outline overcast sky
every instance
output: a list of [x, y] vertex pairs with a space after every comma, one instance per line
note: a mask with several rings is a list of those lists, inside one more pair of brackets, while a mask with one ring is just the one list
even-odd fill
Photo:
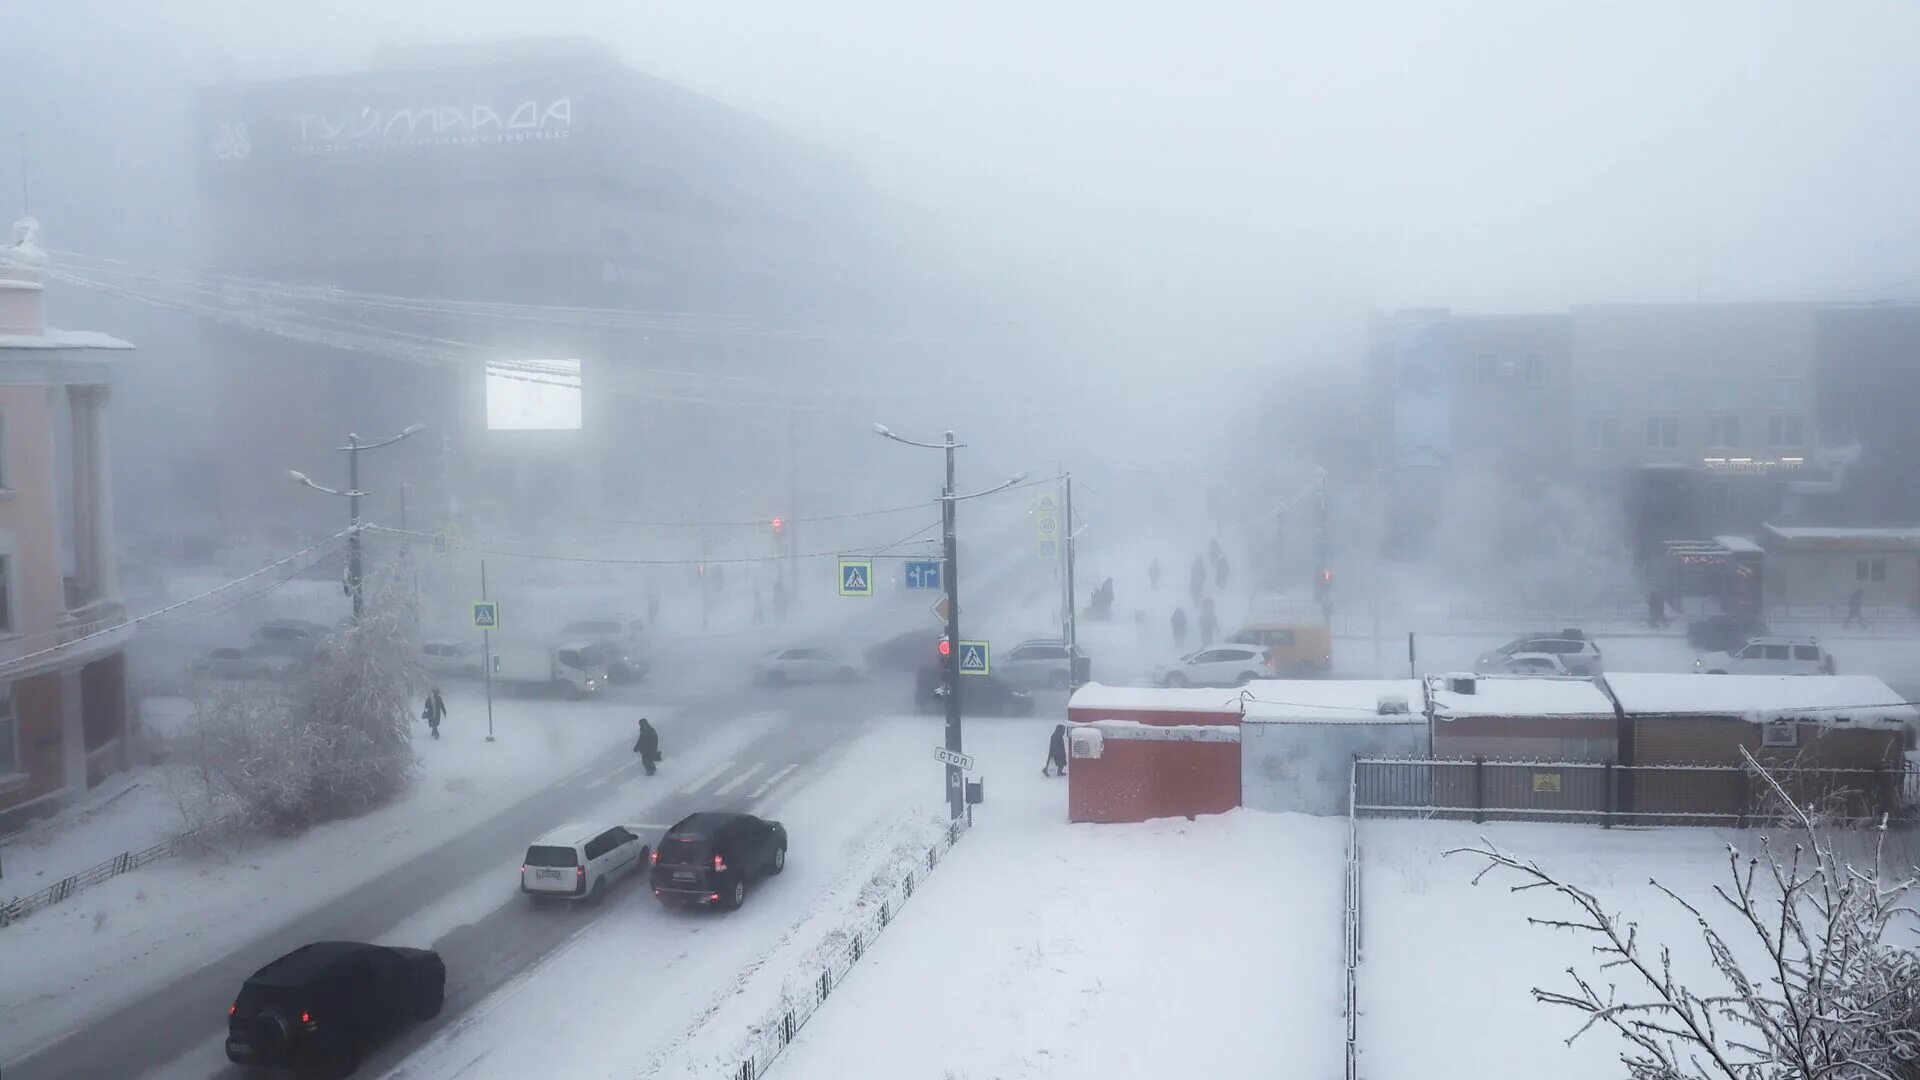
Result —
[[[1082, 280], [1153, 299], [1145, 314], [1178, 320], [1211, 309], [1232, 325], [1309, 311], [1350, 325], [1365, 308], [1413, 305], [1505, 310], [1624, 300], [1738, 299], [1920, 286], [1913, 193], [1920, 188], [1920, 151], [1909, 133], [1920, 90], [1920, 5], [1890, 1], [1835, 4], [1687, 3], [1203, 3], [819, 0], [810, 3], [469, 0], [182, 0], [167, 4], [69, 0], [31, 8], [6, 52], [34, 56], [0, 81], [82, 79], [89, 103], [124, 92], [136, 116], [173, 85], [361, 67], [374, 43], [559, 34], [598, 36], [636, 67], [749, 109], [854, 156], [893, 193], [965, 225], [974, 254], [1036, 264], [1068, 286]], [[117, 123], [90, 104], [81, 116], [47, 99], [22, 98], [21, 120], [41, 141], [85, 140]], [[124, 175], [46, 181], [124, 183]]]

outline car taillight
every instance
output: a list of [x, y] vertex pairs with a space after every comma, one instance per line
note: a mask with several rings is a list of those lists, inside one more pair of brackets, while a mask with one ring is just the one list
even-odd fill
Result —
[[523, 864], [520, 871], [523, 876], [527, 873], [528, 867]]
[[657, 865], [658, 861], [658, 852], [656, 850], [651, 852], [649, 857], [650, 865]]
[[724, 872], [727, 868], [723, 858], [721, 854], [715, 854], [713, 858], [713, 867], [716, 872]]
[[709, 895], [709, 901], [716, 902], [720, 899], [720, 895], [717, 893], [713, 893]]
[[577, 881], [584, 881], [585, 875], [585, 870], [584, 865], [580, 867], [576, 867], [576, 877]]
[[309, 1024], [313, 1022], [311, 1012], [303, 1011], [300, 1015], [300, 1022], [303, 1024]]
[[235, 1015], [237, 1011], [237, 1003], [230, 1005], [229, 1010], [229, 1016]]

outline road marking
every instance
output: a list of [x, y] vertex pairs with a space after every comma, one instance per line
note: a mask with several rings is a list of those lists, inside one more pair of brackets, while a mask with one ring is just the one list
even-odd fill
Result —
[[748, 781], [765, 767], [764, 763], [753, 765], [746, 771], [715, 790], [713, 794], [723, 796], [728, 794]]
[[756, 800], [762, 797], [786, 777], [800, 767], [797, 762], [786, 766], [776, 772], [751, 793], [750, 799]]
[[733, 767], [734, 761], [730, 759], [721, 763], [711, 771], [681, 789], [680, 794], [689, 795], [697, 792]]

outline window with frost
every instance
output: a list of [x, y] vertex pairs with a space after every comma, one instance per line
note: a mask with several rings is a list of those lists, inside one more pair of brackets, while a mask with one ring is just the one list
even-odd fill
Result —
[[1524, 359], [1522, 370], [1522, 378], [1524, 383], [1528, 385], [1542, 385], [1545, 380], [1545, 365], [1544, 358], [1538, 354], [1528, 354]]
[[11, 601], [14, 581], [12, 575], [14, 564], [12, 555], [0, 555], [0, 634], [12, 633], [14, 629], [14, 622]]
[[1865, 559], [1856, 560], [1856, 580], [1864, 582], [1884, 582], [1886, 578], [1886, 561], [1883, 555]]
[[1769, 417], [1768, 433], [1770, 446], [1789, 448], [1803, 446], [1803, 428], [1801, 416], [1796, 413], [1786, 413]]
[[1587, 419], [1587, 441], [1590, 448], [1599, 449], [1610, 449], [1619, 447], [1620, 435], [1620, 423], [1618, 417], [1606, 416], [1594, 416]]
[[1738, 447], [1740, 443], [1740, 425], [1738, 416], [1722, 415], [1709, 417], [1707, 422], [1706, 445], [1710, 447], [1731, 448]]
[[1670, 416], [1654, 416], [1647, 419], [1645, 429], [1645, 443], [1648, 447], [1665, 448], [1677, 447], [1679, 439], [1678, 433], [1679, 429], [1678, 418]]

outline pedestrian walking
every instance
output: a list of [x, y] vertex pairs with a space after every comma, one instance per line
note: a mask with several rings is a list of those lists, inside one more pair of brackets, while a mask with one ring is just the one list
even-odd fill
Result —
[[1218, 631], [1218, 623], [1211, 596], [1203, 600], [1198, 622], [1201, 648], [1205, 648], [1211, 645]]
[[1198, 605], [1208, 579], [1205, 563], [1201, 555], [1196, 554], [1193, 561], [1190, 576], [1190, 592], [1193, 604]]
[[1650, 591], [1648, 595], [1648, 626], [1655, 629], [1664, 628], [1667, 624], [1665, 612], [1665, 598], [1663, 592], [1657, 588]]
[[446, 713], [446, 707], [437, 686], [430, 688], [425, 700], [422, 716], [428, 724], [432, 738], [436, 740], [440, 737], [439, 726]]
[[1224, 590], [1228, 584], [1229, 576], [1229, 567], [1226, 559], [1222, 557], [1215, 562], [1215, 578], [1217, 586]]
[[1843, 627], [1854, 626], [1865, 628], [1866, 624], [1863, 613], [1863, 606], [1864, 594], [1862, 589], [1857, 588], [1848, 596], [1848, 612], [1846, 618], [1843, 622]]
[[1156, 590], [1160, 581], [1162, 572], [1159, 560], [1155, 557], [1150, 563], [1148, 570], [1148, 574], [1151, 590]]
[[1043, 776], [1056, 775], [1064, 775], [1067, 769], [1066, 729], [1064, 724], [1057, 724], [1050, 737], [1047, 761], [1043, 769]]
[[1217, 536], [1210, 540], [1208, 553], [1212, 561], [1218, 563], [1222, 558], [1222, 549]]
[[640, 755], [645, 773], [650, 776], [655, 774], [657, 764], [662, 758], [659, 748], [659, 738], [657, 732], [646, 718], [641, 718], [638, 723], [638, 735], [632, 751]]
[[756, 587], [753, 592], [752, 612], [751, 617], [752, 625], [757, 626], [764, 625], [765, 615], [761, 591]]
[[1177, 649], [1183, 647], [1187, 631], [1187, 618], [1183, 608], [1176, 607], [1171, 617], [1171, 627], [1174, 640]]

